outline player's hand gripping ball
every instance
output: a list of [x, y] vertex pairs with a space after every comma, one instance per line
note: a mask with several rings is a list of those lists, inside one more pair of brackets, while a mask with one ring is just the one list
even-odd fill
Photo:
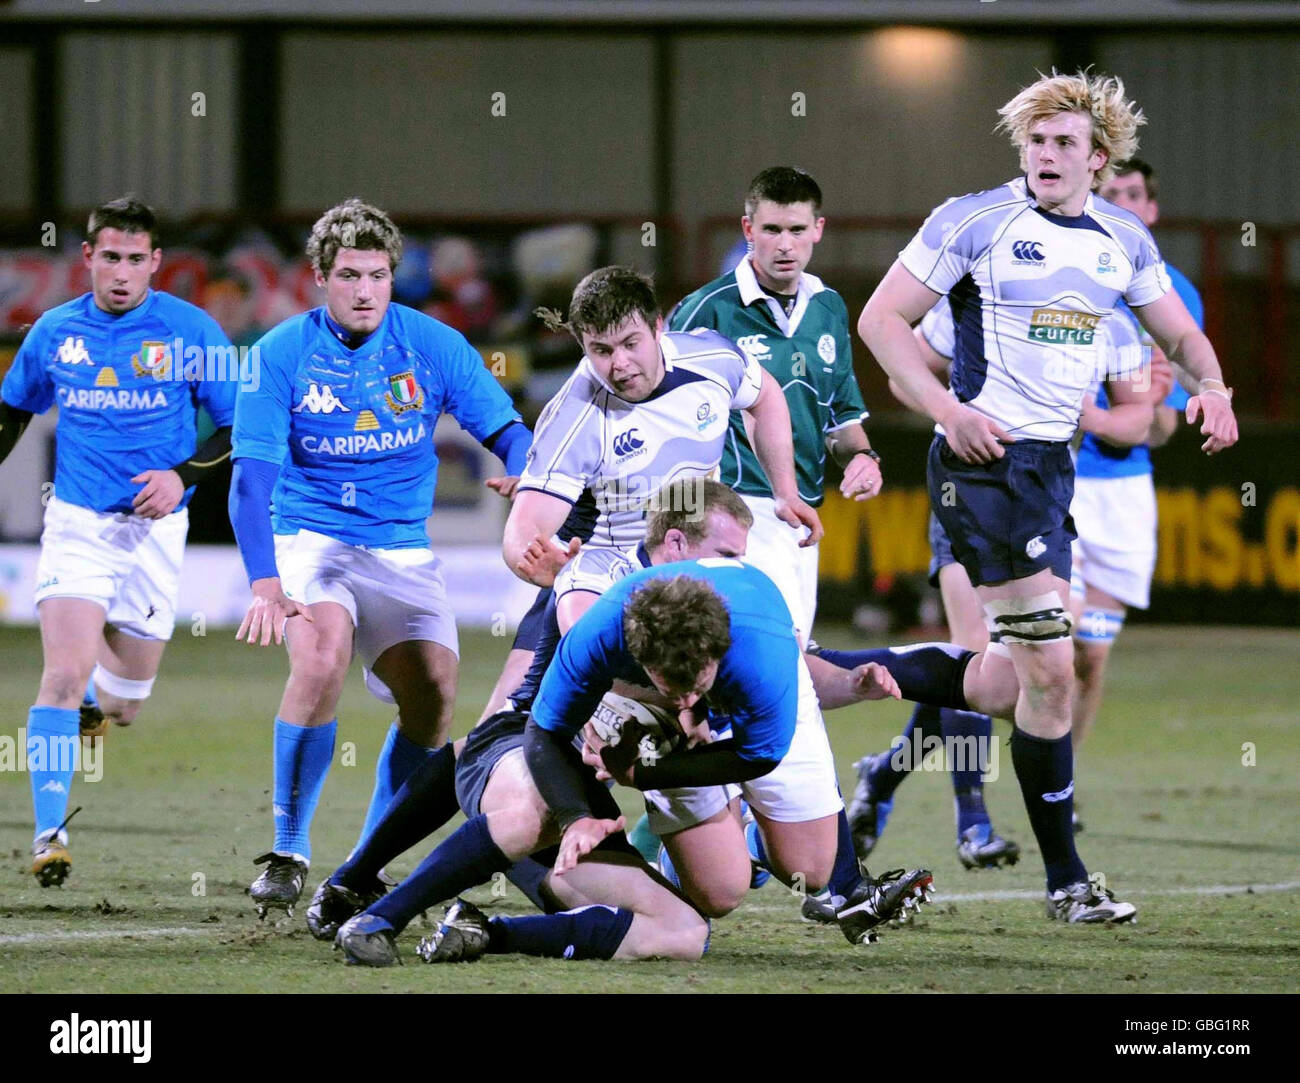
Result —
[[584, 755], [585, 761], [596, 767], [598, 776], [630, 784], [632, 768], [637, 764], [651, 766], [680, 746], [685, 739], [671, 712], [609, 692], [605, 695], [593, 714], [583, 736], [593, 756]]

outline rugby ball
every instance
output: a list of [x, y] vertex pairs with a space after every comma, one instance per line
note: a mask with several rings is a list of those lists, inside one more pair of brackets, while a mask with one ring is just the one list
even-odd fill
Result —
[[590, 720], [597, 737], [607, 745], [618, 745], [623, 738], [625, 728], [637, 735], [639, 763], [644, 766], [653, 765], [678, 747], [684, 738], [674, 715], [667, 710], [609, 692], [604, 695]]

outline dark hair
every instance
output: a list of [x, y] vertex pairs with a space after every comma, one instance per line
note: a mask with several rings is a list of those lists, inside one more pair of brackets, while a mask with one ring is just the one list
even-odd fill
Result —
[[1134, 157], [1113, 167], [1113, 177], [1125, 176], [1132, 173], [1139, 173], [1143, 176], [1147, 198], [1154, 201], [1157, 196], [1157, 184], [1155, 170], [1150, 164], [1140, 158]]
[[651, 279], [628, 267], [608, 266], [592, 271], [576, 285], [570, 302], [568, 326], [581, 345], [582, 333], [600, 333], [616, 327], [636, 314], [640, 314], [649, 328], [653, 328], [661, 313]]
[[678, 479], [665, 486], [651, 498], [649, 506], [652, 512], [648, 520], [645, 538], [646, 550], [652, 552], [663, 544], [667, 533], [675, 529], [684, 534], [691, 545], [698, 545], [708, 532], [708, 516], [716, 511], [726, 514], [747, 529], [753, 525], [753, 515], [742, 499], [730, 488], [709, 478], [698, 476]]
[[340, 250], [346, 248], [383, 251], [387, 254], [391, 271], [401, 261], [403, 245], [400, 232], [387, 214], [353, 196], [325, 212], [314, 224], [305, 250], [313, 268], [325, 277], [329, 276]]
[[644, 669], [657, 671], [671, 688], [685, 690], [693, 687], [703, 669], [709, 662], [722, 659], [731, 645], [729, 614], [721, 598], [707, 582], [685, 575], [678, 575], [670, 579], [654, 579], [633, 593], [624, 608], [623, 629], [628, 651]]
[[745, 214], [752, 218], [760, 202], [766, 200], [783, 206], [799, 203], [811, 203], [815, 216], [821, 211], [822, 193], [820, 187], [808, 173], [792, 167], [778, 166], [763, 170], [751, 182], [744, 201]]
[[124, 233], [145, 234], [149, 236], [151, 250], [161, 246], [155, 214], [151, 207], [129, 196], [125, 196], [105, 203], [93, 209], [87, 221], [86, 239], [92, 249], [96, 246], [99, 235], [104, 229], [113, 229]]

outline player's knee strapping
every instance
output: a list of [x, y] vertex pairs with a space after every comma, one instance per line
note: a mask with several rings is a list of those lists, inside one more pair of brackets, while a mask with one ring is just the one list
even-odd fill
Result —
[[1076, 639], [1088, 643], [1111, 643], [1116, 639], [1123, 627], [1126, 615], [1123, 611], [1094, 607], [1083, 610], [1073, 633]]
[[123, 700], [143, 700], [149, 697], [156, 679], [134, 680], [116, 675], [97, 664], [92, 675], [92, 682], [98, 692], [105, 692]]
[[1073, 618], [1055, 590], [1032, 596], [1014, 597], [987, 602], [983, 606], [990, 632], [990, 642], [1003, 645], [1014, 643], [1028, 645], [1041, 645], [1069, 639]]

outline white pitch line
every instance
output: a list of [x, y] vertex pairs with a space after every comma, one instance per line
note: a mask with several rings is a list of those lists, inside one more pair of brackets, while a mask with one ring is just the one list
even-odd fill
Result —
[[[146, 939], [168, 937], [203, 936], [223, 931], [223, 927], [215, 924], [210, 928], [165, 928], [47, 932], [0, 935], [0, 946], [61, 941], [94, 941], [120, 939]], [[1250, 893], [1263, 894], [1300, 890], [1300, 881], [1287, 881], [1272, 884], [1214, 885], [1125, 890], [1125, 896], [1226, 896]], [[1042, 899], [1042, 893], [1030, 890], [1003, 890], [978, 893], [948, 894], [936, 892], [934, 902], [980, 902]]]
[[[1123, 889], [1123, 896], [1222, 896], [1252, 893], [1257, 894], [1284, 892], [1300, 889], [1300, 880], [1267, 884], [1186, 886], [1146, 889]], [[934, 901], [960, 902], [1006, 901], [1024, 899], [1042, 899], [1043, 892], [1022, 889], [960, 894], [949, 894], [937, 889], [934, 895]]]
[[0, 935], [0, 945], [7, 945], [61, 941], [90, 941], [120, 939], [199, 936], [222, 931], [215, 923], [211, 929], [203, 929], [184, 927], [139, 929], [70, 931], [62, 932], [39, 932], [19, 934]]

